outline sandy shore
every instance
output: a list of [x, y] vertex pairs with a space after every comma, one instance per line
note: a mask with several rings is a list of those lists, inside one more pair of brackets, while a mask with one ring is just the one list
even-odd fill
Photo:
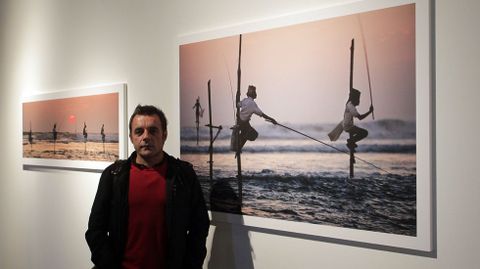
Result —
[[[55, 143], [55, 146], [53, 143], [45, 141], [38, 141], [32, 145], [28, 143], [23, 142], [23, 157], [28, 158], [62, 159], [73, 160], [103, 161], [116, 161], [119, 157], [119, 143], [105, 143], [105, 144], [97, 142], [87, 142], [86, 144], [82, 142]], [[105, 153], [104, 150], [104, 145], [105, 147]]]

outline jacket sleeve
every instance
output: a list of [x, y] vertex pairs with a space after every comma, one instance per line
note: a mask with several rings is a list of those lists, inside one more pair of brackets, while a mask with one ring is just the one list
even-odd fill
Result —
[[98, 269], [114, 268], [115, 264], [114, 253], [111, 239], [108, 234], [110, 213], [111, 209], [112, 183], [113, 177], [109, 168], [107, 168], [102, 174], [99, 183], [97, 191], [91, 211], [88, 223], [88, 228], [85, 234], [87, 243], [91, 251], [91, 259], [92, 261]]
[[187, 238], [186, 263], [188, 269], [201, 269], [207, 252], [206, 245], [206, 240], [209, 230], [210, 222], [202, 190], [196, 174], [191, 166], [189, 166], [190, 174], [193, 180], [192, 185], [192, 194], [189, 227]]

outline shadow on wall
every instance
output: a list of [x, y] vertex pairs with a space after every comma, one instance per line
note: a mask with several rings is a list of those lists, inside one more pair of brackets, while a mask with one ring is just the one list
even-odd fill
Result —
[[[212, 223], [216, 228], [213, 236], [210, 259], [208, 262], [208, 269], [222, 269], [226, 268], [237, 269], [254, 269], [253, 258], [253, 250], [251, 245], [247, 227], [243, 226], [243, 216], [240, 215], [241, 209], [237, 195], [228, 182], [220, 180], [213, 185], [211, 191], [210, 198], [212, 217]], [[229, 218], [234, 219], [233, 223], [227, 220]], [[229, 214], [225, 213], [232, 213], [235, 215]]]

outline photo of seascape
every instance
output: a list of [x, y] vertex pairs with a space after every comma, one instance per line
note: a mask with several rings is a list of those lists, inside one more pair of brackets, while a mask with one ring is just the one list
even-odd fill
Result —
[[[415, 49], [415, 4], [395, 7], [220, 38], [180, 44], [180, 158], [192, 163], [200, 181], [210, 210], [257, 217], [347, 228], [413, 237], [417, 236], [417, 145]], [[343, 121], [354, 88], [360, 93], [353, 125], [366, 130], [366, 137], [347, 147], [348, 133], [344, 130], [337, 139], [330, 139], [329, 134]], [[232, 135], [240, 128], [237, 109], [245, 109], [244, 104], [249, 97], [261, 112], [252, 113], [249, 123], [258, 133], [257, 139], [248, 140], [238, 153], [232, 145]], [[350, 149], [354, 149], [354, 177], [350, 173]], [[249, 93], [249, 84], [257, 87], [254, 96]]]
[[88, 133], [89, 138], [87, 142], [84, 141], [84, 137], [82, 133], [58, 132], [56, 141], [54, 142], [52, 132], [32, 132], [32, 143], [29, 143], [29, 132], [23, 132], [23, 158], [30, 158], [54, 159], [77, 160], [104, 161], [113, 162], [119, 158], [119, 150], [118, 133], [109, 134], [105, 134], [105, 142], [103, 142], [101, 133]]
[[43, 159], [74, 160], [96, 161], [113, 162], [119, 158], [118, 105], [118, 93], [109, 93], [96, 95], [35, 101], [23, 103], [23, 158]]
[[[412, 236], [416, 235], [416, 169], [415, 146], [415, 124], [398, 121], [382, 121], [365, 126], [371, 131], [370, 139], [359, 146], [357, 156], [371, 162], [389, 172], [390, 174], [357, 160], [354, 178], [350, 179], [348, 174], [349, 158], [348, 154], [340, 152], [294, 133], [289, 133], [280, 127], [265, 125], [258, 129], [262, 137], [244, 147], [242, 156], [243, 178], [243, 203], [242, 214], [286, 220], [328, 225]], [[211, 186], [222, 181], [223, 191], [238, 193], [235, 153], [230, 150], [230, 129], [222, 131], [214, 144], [213, 182], [210, 182], [208, 161], [209, 135], [207, 127], [201, 129], [199, 146], [196, 145], [196, 128], [182, 128], [181, 158], [193, 164], [203, 188], [207, 203], [209, 203]], [[315, 137], [327, 139], [326, 134], [334, 125], [303, 125], [296, 128]], [[337, 148], [347, 151], [345, 144], [339, 143], [331, 143]], [[400, 134], [397, 130], [403, 130]]]

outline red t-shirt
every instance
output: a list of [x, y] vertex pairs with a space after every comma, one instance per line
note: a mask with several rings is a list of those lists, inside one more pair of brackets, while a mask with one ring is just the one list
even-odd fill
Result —
[[124, 258], [122, 264], [122, 269], [156, 269], [165, 267], [166, 245], [165, 211], [166, 199], [166, 182], [167, 162], [163, 161], [161, 164], [154, 168], [150, 168], [140, 165], [132, 163], [130, 172], [129, 191], [128, 197], [129, 209], [127, 240]]

